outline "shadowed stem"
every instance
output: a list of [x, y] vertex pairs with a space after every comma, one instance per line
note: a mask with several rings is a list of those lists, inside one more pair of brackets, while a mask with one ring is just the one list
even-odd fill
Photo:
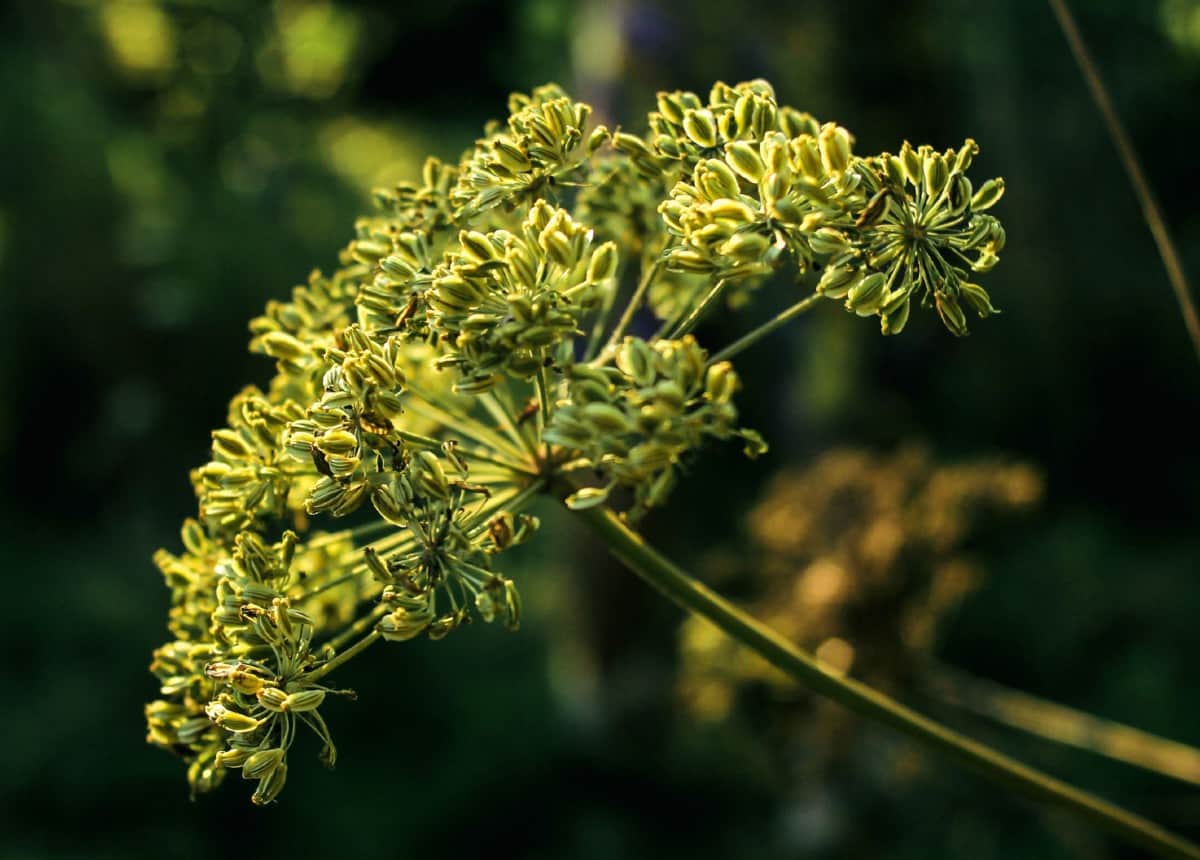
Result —
[[1145, 731], [1046, 700], [946, 666], [933, 666], [923, 674], [923, 684], [934, 697], [953, 706], [1047, 740], [1087, 751], [1200, 786], [1200, 750], [1182, 743], [1151, 734]]
[[815, 293], [790, 306], [767, 322], [751, 331], [714, 355], [708, 361], [709, 365], [731, 358], [808, 310], [818, 303], [825, 297]]
[[1155, 242], [1168, 277], [1176, 296], [1188, 333], [1198, 357], [1200, 357], [1200, 317], [1193, 302], [1183, 267], [1158, 204], [1145, 176], [1132, 141], [1122, 123], [1065, 0], [1047, 0], [1066, 39], [1111, 137], [1140, 204], [1148, 228]]
[[830, 673], [815, 659], [720, 596], [665, 558], [622, 522], [610, 509], [599, 507], [574, 512], [605, 541], [610, 551], [635, 573], [683, 609], [700, 616], [808, 688], [838, 702], [862, 716], [886, 724], [1030, 798], [1064, 808], [1161, 857], [1200, 859], [1200, 848], [1148, 820], [1022, 764], [990, 748], [946, 728], [857, 681]]

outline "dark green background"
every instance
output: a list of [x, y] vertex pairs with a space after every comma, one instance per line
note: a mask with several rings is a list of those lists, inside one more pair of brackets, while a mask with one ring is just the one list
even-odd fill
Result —
[[[972, 135], [982, 146], [977, 175], [1005, 175], [1008, 251], [986, 284], [1004, 313], [957, 342], [924, 314], [899, 339], [880, 339], [875, 326], [826, 307], [741, 360], [746, 420], [773, 440], [771, 456], [746, 466], [733, 450], [716, 452], [647, 527], [684, 562], [699, 564], [704, 547], [741, 547], [741, 514], [772, 471], [839, 443], [881, 447], [923, 439], [947, 460], [1000, 452], [1032, 461], [1045, 472], [1049, 497], [1034, 519], [986, 548], [993, 579], [952, 618], [938, 653], [951, 664], [1184, 741], [1200, 744], [1199, 454], [1196, 417], [1200, 370], [1132, 193], [1048, 9], [1042, 2], [626, 2], [622, 14], [559, 0], [261, 4], [228, 0], [9, 0], [0, 10], [0, 569], [5, 577], [0, 632], [0, 857], [429, 856], [623, 857], [1134, 857], [1139, 855], [934, 760], [904, 790], [882, 789], [864, 775], [878, 759], [907, 749], [884, 729], [864, 731], [861, 752], [818, 784], [795, 784], [747, 715], [699, 729], [673, 709], [670, 688], [678, 616], [554, 516], [515, 572], [526, 585], [532, 618], [518, 637], [478, 625], [444, 641], [375, 649], [343, 673], [361, 699], [329, 710], [342, 761], [327, 774], [301, 748], [280, 805], [257, 811], [236, 777], [218, 794], [190, 804], [178, 762], [144, 745], [141, 706], [154, 692], [148, 652], [163, 639], [167, 594], [148, 559], [194, 508], [186, 470], [201, 461], [230, 394], [270, 369], [245, 351], [247, 319], [318, 265], [331, 266], [373, 181], [416, 167], [424, 150], [454, 157], [513, 91], [557, 79], [635, 129], [660, 88], [706, 90], [713, 81], [768, 77], [783, 100], [850, 127], [862, 152], [895, 149], [904, 138], [945, 147]], [[1190, 272], [1200, 271], [1195, 142], [1200, 131], [1200, 5], [1191, 0], [1078, 2], [1080, 21], [1140, 149]], [[1195, 788], [960, 719], [958, 724], [1039, 765], [1200, 838], [1200, 795]], [[765, 316], [787, 299], [769, 290], [750, 313]], [[701, 332], [718, 344], [736, 331], [722, 321]]]

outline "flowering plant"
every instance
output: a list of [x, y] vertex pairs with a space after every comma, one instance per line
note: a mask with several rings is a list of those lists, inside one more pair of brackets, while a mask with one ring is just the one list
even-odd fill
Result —
[[[1043, 799], [1060, 802], [1154, 845], [1125, 814], [961, 738], [821, 665], [671, 565], [630, 529], [646, 511], [667, 502], [682, 467], [710, 441], [739, 439], [750, 457], [766, 450], [764, 439], [739, 423], [734, 357], [802, 312], [828, 300], [899, 335], [915, 307], [932, 308], [951, 334], [966, 335], [968, 311], [985, 318], [997, 311], [975, 276], [995, 266], [1005, 232], [988, 210], [1002, 197], [1003, 181], [968, 178], [976, 143], [942, 151], [904, 143], [896, 154], [858, 155], [847, 129], [779, 104], [768, 83], [716, 84], [706, 99], [690, 92], [660, 93], [643, 135], [589, 125], [590, 109], [551, 84], [510, 98], [508, 120], [491, 124], [456, 165], [429, 158], [419, 181], [376, 192], [376, 214], [360, 219], [334, 273], [315, 273], [251, 323], [251, 350], [273, 358], [277, 372], [265, 389], [248, 387], [232, 398], [227, 425], [213, 432], [212, 459], [191, 473], [200, 510], [182, 526], [182, 553], [155, 556], [171, 593], [170, 640], [153, 654], [161, 697], [146, 706], [150, 742], [183, 757], [193, 793], [212, 790], [234, 769], [255, 783], [252, 801], [269, 804], [285, 787], [291, 745], [302, 727], [317, 734], [327, 766], [337, 754], [321, 709], [328, 697], [353, 695], [331, 685], [333, 672], [374, 643], [444, 637], [473, 619], [519, 627], [522, 601], [499, 556], [538, 532], [528, 506], [540, 495], [555, 496], [594, 528], [618, 558], [670, 597], [811, 687], [962, 758]], [[799, 298], [769, 321], [715, 351], [696, 341], [695, 325], [715, 307], [743, 307], [767, 278], [781, 271], [793, 275]], [[647, 338], [629, 334], [638, 313], [654, 317], [658, 330]]]

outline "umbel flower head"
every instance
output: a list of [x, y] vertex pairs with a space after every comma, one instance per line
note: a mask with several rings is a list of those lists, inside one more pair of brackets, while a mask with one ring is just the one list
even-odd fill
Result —
[[[716, 84], [706, 101], [693, 93], [661, 93], [645, 136], [588, 127], [590, 109], [552, 85], [510, 99], [508, 121], [493, 124], [456, 165], [429, 159], [419, 180], [376, 192], [377, 213], [360, 219], [334, 273], [315, 273], [251, 323], [251, 350], [275, 360], [275, 375], [266, 386], [244, 388], [231, 401], [227, 425], [213, 432], [211, 460], [192, 472], [199, 514], [183, 524], [181, 555], [160, 550], [155, 559], [170, 591], [169, 640], [153, 654], [160, 697], [146, 706], [149, 741], [184, 758], [192, 792], [210, 791], [234, 770], [253, 783], [252, 800], [269, 804], [285, 787], [293, 741], [305, 729], [320, 738], [322, 762], [332, 767], [337, 753], [322, 709], [332, 697], [352, 695], [330, 684], [332, 673], [374, 643], [442, 637], [475, 619], [519, 627], [521, 598], [500, 557], [539, 529], [529, 507], [540, 496], [553, 495], [575, 510], [608, 503], [632, 521], [667, 502], [683, 470], [709, 442], [738, 438], [750, 457], [767, 450], [762, 437], [738, 423], [739, 377], [730, 359], [824, 295], [860, 316], [877, 316], [888, 335], [904, 329], [913, 304], [932, 306], [952, 333], [965, 334], [965, 312], [994, 313], [989, 297], [972, 279], [995, 264], [1005, 232], [987, 211], [1003, 193], [999, 179], [973, 186], [967, 174], [976, 144], [942, 152], [905, 144], [896, 155], [857, 156], [849, 131], [778, 103], [768, 83]], [[712, 307], [747, 303], [764, 278], [790, 270], [800, 291], [796, 306], [714, 353], [695, 337], [695, 325]], [[658, 334], [632, 337], [632, 320], [644, 308], [660, 319]]]

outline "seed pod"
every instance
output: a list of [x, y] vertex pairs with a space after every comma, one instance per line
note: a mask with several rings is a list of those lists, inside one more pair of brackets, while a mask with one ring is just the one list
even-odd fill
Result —
[[629, 377], [639, 387], [647, 385], [653, 380], [655, 373], [655, 355], [646, 342], [638, 338], [627, 337], [623, 342], [617, 353], [615, 362], [618, 369]]
[[949, 170], [945, 160], [940, 154], [931, 153], [924, 158], [923, 169], [924, 187], [930, 199], [936, 199], [943, 191], [949, 178]]
[[899, 158], [902, 164], [906, 180], [915, 187], [919, 187], [923, 181], [922, 155], [906, 140], [900, 149]]
[[185, 548], [191, 555], [198, 556], [204, 556], [207, 542], [201, 525], [195, 519], [189, 518], [184, 521], [181, 531], [181, 537]]
[[647, 441], [634, 446], [629, 452], [627, 459], [630, 466], [638, 472], [648, 476], [672, 465], [673, 455], [671, 448], [665, 445], [652, 441]]
[[756, 220], [756, 215], [753, 209], [742, 201], [728, 198], [719, 198], [710, 203], [707, 208], [708, 215], [716, 219], [724, 219], [744, 224], [751, 223]]
[[585, 149], [588, 156], [590, 156], [597, 152], [603, 144], [611, 139], [611, 134], [608, 128], [603, 125], [598, 125], [590, 132], [586, 141]]
[[258, 693], [257, 700], [262, 706], [273, 712], [282, 712], [288, 695], [282, 690], [277, 687], [266, 687]]
[[967, 138], [962, 146], [957, 151], [954, 158], [952, 173], [961, 175], [965, 173], [973, 161], [974, 156], [978, 154], [979, 150], [978, 144], [972, 138]]
[[315, 442], [318, 449], [326, 455], [346, 455], [356, 450], [358, 446], [358, 438], [352, 433], [342, 430], [334, 430], [322, 434]]
[[259, 783], [258, 787], [251, 797], [252, 802], [257, 805], [265, 805], [276, 799], [281, 792], [286, 782], [287, 767], [285, 763], [280, 762], [275, 768], [268, 773]]
[[228, 750], [222, 750], [217, 753], [214, 760], [214, 766], [217, 768], [240, 768], [253, 752], [243, 748], [235, 748]]
[[253, 456], [253, 450], [241, 436], [233, 430], [227, 429], [221, 429], [212, 432], [213, 449], [214, 454], [230, 460], [239, 460], [248, 459]]
[[973, 196], [971, 202], [972, 211], [980, 212], [992, 207], [1001, 197], [1005, 191], [1004, 179], [996, 178], [985, 182]]
[[733, 113], [737, 132], [740, 136], [750, 134], [756, 125], [758, 109], [758, 104], [751, 94], [747, 93], [739, 97], [735, 103]]
[[702, 255], [695, 251], [684, 248], [677, 248], [671, 251], [667, 259], [669, 268], [676, 271], [703, 274], [711, 273], [714, 267], [712, 263]]
[[981, 319], [1000, 312], [991, 304], [989, 295], [983, 287], [970, 283], [959, 283], [959, 294], [978, 314]]
[[823, 178], [824, 172], [820, 147], [816, 139], [809, 135], [805, 135], [797, 140], [792, 142], [792, 146], [796, 160], [805, 176], [811, 179], [817, 180]]
[[260, 341], [264, 352], [271, 357], [282, 360], [297, 360], [311, 354], [310, 349], [300, 340], [282, 331], [275, 331], [265, 334]]
[[896, 335], [902, 332], [909, 318], [911, 305], [911, 300], [906, 296], [900, 304], [892, 305], [889, 301], [889, 309], [885, 309], [881, 314], [881, 332], [885, 335]]
[[775, 200], [771, 206], [771, 212], [772, 216], [787, 224], [801, 224], [805, 217], [802, 211], [797, 203], [787, 197], [782, 197]]
[[657, 93], [656, 101], [659, 113], [671, 123], [677, 125], [682, 122], [684, 115], [684, 109], [676, 94], [661, 91]]
[[765, 167], [756, 148], [752, 145], [743, 141], [737, 141], [726, 145], [725, 150], [727, 163], [743, 178], [753, 183], [758, 183], [765, 172]]
[[255, 752], [246, 758], [242, 767], [243, 778], [248, 779], [260, 780], [266, 777], [283, 762], [285, 753], [281, 748], [272, 748]]
[[407, 506], [403, 504], [393, 487], [385, 484], [374, 488], [371, 494], [372, 505], [384, 520], [399, 527], [406, 527], [408, 523], [408, 513]]
[[487, 590], [482, 590], [475, 595], [475, 606], [480, 616], [485, 622], [490, 623], [495, 619], [496, 611], [495, 603], [492, 597]]
[[606, 242], [594, 251], [588, 264], [587, 279], [593, 283], [599, 283], [607, 281], [613, 277], [616, 273], [618, 261], [618, 251], [614, 242]]
[[896, 186], [903, 185], [905, 178], [905, 169], [902, 160], [898, 157], [889, 153], [883, 153], [882, 160], [885, 175], [889, 183]]
[[565, 501], [566, 506], [572, 510], [583, 510], [595, 507], [604, 503], [610, 492], [609, 488], [587, 487], [579, 490], [569, 496]]
[[409, 262], [399, 255], [394, 254], [381, 260], [379, 264], [381, 273], [400, 283], [406, 283], [410, 281], [416, 272]]
[[618, 132], [613, 139], [614, 146], [619, 150], [633, 157], [641, 156], [645, 161], [651, 164], [655, 164], [653, 153], [650, 148], [640, 137], [624, 132]]
[[602, 433], [623, 433], [629, 431], [629, 423], [625, 413], [612, 404], [604, 402], [588, 403], [581, 408], [581, 415], [587, 423]]
[[689, 138], [697, 145], [703, 148], [710, 148], [716, 145], [716, 138], [717, 130], [715, 120], [712, 113], [706, 109], [687, 111], [682, 121], [682, 127]]
[[519, 592], [511, 580], [504, 579], [504, 603], [506, 628], [513, 631], [519, 629], [522, 612], [522, 603]]
[[856, 270], [847, 266], [826, 266], [816, 287], [816, 292], [829, 298], [836, 299], [844, 298], [851, 288], [861, 276]]
[[444, 470], [438, 457], [431, 452], [422, 450], [417, 452], [413, 459], [413, 465], [417, 468], [414, 479], [418, 488], [426, 495], [444, 499], [449, 497], [449, 486]]
[[696, 172], [698, 182], [706, 192], [710, 200], [717, 200], [723, 198], [736, 198], [740, 192], [737, 176], [724, 160], [714, 159], [709, 159], [701, 163]]
[[368, 568], [376, 579], [381, 582], [386, 582], [392, 579], [391, 571], [386, 563], [372, 545], [363, 547], [364, 558]]
[[748, 232], [740, 232], [735, 234], [728, 240], [719, 246], [718, 251], [722, 256], [726, 256], [739, 261], [747, 261], [760, 259], [772, 244], [769, 238], [760, 234]]
[[262, 722], [240, 713], [228, 709], [222, 704], [212, 702], [206, 708], [206, 713], [214, 723], [227, 731], [237, 734], [251, 732], [259, 728]]
[[851, 139], [848, 131], [840, 126], [827, 124], [821, 131], [818, 141], [821, 154], [822, 162], [827, 172], [838, 175], [845, 171], [849, 164], [851, 155]]
[[848, 291], [845, 304], [847, 309], [853, 311], [860, 316], [870, 316], [877, 312], [883, 302], [886, 279], [885, 275], [881, 273], [873, 273], [865, 277]]
[[708, 367], [706, 377], [706, 396], [708, 400], [718, 403], [725, 403], [731, 400], [739, 385], [739, 381], [731, 363], [727, 361], [723, 361]]
[[935, 294], [935, 303], [938, 314], [946, 328], [955, 336], [964, 336], [968, 334], [965, 316], [956, 300], [947, 293], [939, 292]]
[[830, 256], [844, 252], [849, 246], [845, 234], [833, 228], [827, 227], [822, 227], [811, 236], [809, 242], [814, 253], [821, 256]]
[[322, 703], [326, 695], [325, 691], [317, 689], [308, 689], [288, 694], [283, 704], [283, 711], [298, 713], [311, 711], [317, 709]]
[[394, 642], [411, 640], [427, 630], [434, 620], [434, 614], [428, 602], [410, 599], [377, 622], [376, 628], [385, 640]]

